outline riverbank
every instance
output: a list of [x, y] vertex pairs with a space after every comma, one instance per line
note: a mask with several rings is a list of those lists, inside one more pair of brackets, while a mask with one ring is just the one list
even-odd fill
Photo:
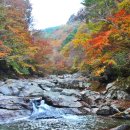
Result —
[[[0, 81], [0, 124], [7, 123], [12, 123], [16, 122], [20, 120], [25, 120], [53, 119], [57, 119], [65, 117], [65, 115], [82, 116], [86, 116], [90, 115], [93, 117], [97, 116], [108, 117], [108, 118], [116, 121], [116, 119], [123, 119], [119, 122], [125, 122], [124, 119], [130, 120], [130, 95], [126, 92], [120, 89], [115, 88], [114, 83], [108, 84], [105, 90], [98, 92], [91, 90], [91, 84], [89, 83], [89, 79], [83, 76], [79, 73], [71, 75], [69, 74], [59, 76], [51, 75], [45, 78], [31, 79], [7, 79], [3, 81]], [[118, 123], [118, 125], [122, 125], [122, 123]]]

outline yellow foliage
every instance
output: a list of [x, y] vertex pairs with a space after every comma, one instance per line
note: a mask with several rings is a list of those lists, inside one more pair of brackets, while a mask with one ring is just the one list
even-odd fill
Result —
[[130, 10], [130, 0], [124, 0], [120, 3], [119, 3], [118, 7], [119, 5], [119, 9], [124, 9], [129, 12]]
[[19, 62], [19, 63], [22, 67], [26, 68], [30, 68], [34, 71], [35, 71], [35, 67], [32, 65], [26, 63], [22, 61]]
[[66, 57], [69, 57], [70, 45], [71, 44], [68, 44], [64, 46], [61, 53]]
[[103, 68], [100, 68], [94, 72], [95, 76], [100, 76], [100, 74], [104, 72], [106, 67], [101, 67]]
[[110, 59], [111, 60], [106, 60], [105, 63], [107, 63], [109, 65], [116, 65], [117, 64], [114, 60]]
[[74, 45], [74, 47], [76, 47], [80, 45], [83, 45], [81, 46], [86, 47], [87, 40], [89, 40], [90, 36], [89, 35], [85, 33], [79, 33], [81, 32], [77, 33], [75, 37], [72, 41]]

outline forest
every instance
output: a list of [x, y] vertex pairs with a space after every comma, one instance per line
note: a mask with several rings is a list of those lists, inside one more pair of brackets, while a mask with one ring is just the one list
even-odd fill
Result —
[[72, 15], [68, 21], [66, 25], [52, 28], [44, 30], [34, 30], [31, 25], [32, 19], [31, 14], [32, 8], [29, 0], [13, 0], [1, 0], [0, 3], [0, 55], [0, 67], [1, 77], [6, 74], [10, 76], [19, 76], [36, 75], [43, 76], [47, 74], [51, 74], [55, 73], [57, 74], [78, 72], [79, 71], [88, 74], [92, 77], [96, 77], [103, 81], [100, 82], [108, 83], [119, 78], [125, 79], [129, 78], [130, 74], [130, 8], [130, 0], [83, 0], [82, 3], [84, 5], [84, 9], [81, 9], [77, 15], [77, 16]]
[[82, 8], [75, 14], [71, 14], [66, 24], [44, 29], [35, 29], [33, 23], [32, 11], [33, 7], [30, 0], [0, 0], [0, 130], [35, 130], [33, 129], [42, 130], [119, 130], [130, 130], [130, 0], [81, 0]]

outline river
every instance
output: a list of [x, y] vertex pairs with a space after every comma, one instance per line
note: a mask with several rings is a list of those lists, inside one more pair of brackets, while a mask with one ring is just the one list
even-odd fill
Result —
[[119, 125], [125, 124], [129, 124], [129, 121], [123, 120], [116, 120], [111, 118], [99, 117], [90, 115], [84, 116], [69, 115], [65, 115], [64, 117], [57, 119], [48, 119], [30, 120], [20, 121], [14, 122], [10, 124], [1, 124], [0, 126], [0, 130], [107, 130], [111, 128], [115, 127]]
[[[130, 120], [121, 120], [108, 117], [116, 113], [110, 113], [116, 110], [109, 101], [111, 99], [106, 99], [105, 95], [98, 92], [93, 91], [86, 89], [88, 85], [87, 78], [83, 77], [84, 76], [77, 74], [73, 75], [66, 75], [58, 77], [59, 76], [51, 76], [47, 78], [31, 79], [21, 79], [17, 80], [13, 79], [8, 79], [5, 81], [0, 81], [0, 130], [109, 130], [112, 128], [125, 124], [130, 125]], [[105, 115], [103, 116], [97, 116], [99, 115]], [[118, 113], [118, 111], [115, 112]]]

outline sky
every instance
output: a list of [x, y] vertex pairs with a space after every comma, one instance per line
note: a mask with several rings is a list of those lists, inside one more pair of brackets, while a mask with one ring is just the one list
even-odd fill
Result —
[[42, 29], [55, 26], [62, 25], [66, 23], [69, 18], [72, 14], [77, 13], [78, 10], [84, 5], [80, 4], [82, 0], [30, 0], [30, 1], [32, 4], [32, 9], [33, 7], [32, 14], [34, 21], [34, 28], [37, 29]]

